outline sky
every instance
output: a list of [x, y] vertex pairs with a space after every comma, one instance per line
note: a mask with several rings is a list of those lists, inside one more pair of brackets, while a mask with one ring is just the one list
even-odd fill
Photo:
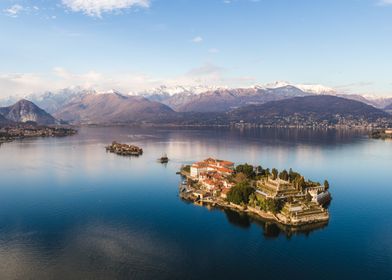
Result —
[[17, 95], [76, 86], [103, 90], [114, 89], [124, 92], [135, 92], [163, 85], [172, 86], [180, 85], [187, 86], [205, 85], [214, 86], [245, 87], [277, 81], [287, 81], [294, 84], [320, 84], [334, 88], [341, 92], [392, 96], [392, 0], [0, 0], [0, 96]]

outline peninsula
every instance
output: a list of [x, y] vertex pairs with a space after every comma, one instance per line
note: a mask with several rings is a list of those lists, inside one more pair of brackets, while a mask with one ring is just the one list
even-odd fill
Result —
[[284, 225], [295, 226], [318, 223], [326, 223], [329, 219], [329, 213], [325, 206], [331, 199], [329, 191], [329, 184], [326, 179], [323, 185], [307, 180], [300, 174], [291, 170], [284, 170], [280, 172], [276, 169], [265, 169], [260, 166], [255, 167], [248, 164], [244, 164], [235, 166], [233, 162], [210, 158], [182, 167], [181, 172], [185, 179], [179, 188], [179, 194], [181, 198], [195, 202], [199, 202], [203, 204], [233, 209], [237, 211], [247, 213], [259, 218], [273, 220]]

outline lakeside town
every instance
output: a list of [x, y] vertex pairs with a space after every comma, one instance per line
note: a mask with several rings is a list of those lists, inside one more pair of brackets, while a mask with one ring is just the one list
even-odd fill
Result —
[[383, 130], [388, 130], [392, 125], [392, 121], [388, 119], [381, 119], [372, 122], [365, 119], [358, 119], [354, 120], [350, 119], [346, 119], [343, 117], [339, 118], [336, 122], [332, 122], [328, 120], [315, 120], [309, 117], [305, 117], [296, 115], [298, 116], [294, 116], [282, 117], [276, 116], [272, 118], [263, 119], [261, 123], [257, 122], [258, 123], [244, 121], [232, 122], [228, 125], [231, 127], [236, 127], [243, 128], [241, 127], [258, 128], [300, 128], [323, 129], [353, 129], [376, 130], [376, 131]]
[[38, 126], [34, 124], [28, 125], [30, 124], [19, 124], [10, 126], [0, 127], [0, 144], [2, 143], [11, 142], [18, 139], [30, 138], [47, 137], [62, 137], [75, 135], [77, 132], [77, 130], [69, 127], [47, 126]]
[[280, 172], [276, 169], [265, 169], [260, 166], [255, 167], [248, 164], [243, 164], [235, 166], [233, 162], [213, 158], [209, 158], [183, 167], [180, 172], [184, 179], [179, 188], [179, 195], [183, 199], [199, 203], [226, 208], [249, 214], [262, 219], [272, 220], [284, 225], [297, 226], [319, 223], [326, 223], [329, 219], [329, 213], [325, 206], [330, 202], [329, 182], [325, 179], [324, 184], [307, 180], [300, 174], [291, 170], [284, 170]]

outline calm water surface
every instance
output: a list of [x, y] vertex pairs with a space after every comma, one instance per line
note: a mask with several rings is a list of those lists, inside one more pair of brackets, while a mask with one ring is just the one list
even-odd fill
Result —
[[[125, 128], [83, 128], [77, 136], [67, 138], [26, 140], [0, 145], [0, 279], [263, 279], [392, 279], [392, 142], [371, 140], [361, 132], [264, 129], [260, 130], [230, 130], [226, 129], [184, 130]], [[175, 173], [180, 166], [211, 156], [243, 163], [260, 164], [264, 167], [293, 168], [313, 180], [329, 180], [333, 197], [330, 207], [331, 218], [329, 224], [322, 228], [293, 232], [270, 223], [253, 221], [246, 216], [215, 209], [209, 209], [184, 202], [178, 198], [177, 190], [180, 179]], [[106, 153], [104, 147], [113, 140], [133, 143], [143, 147], [145, 154], [138, 158], [128, 158]], [[157, 164], [156, 159], [166, 152], [171, 160], [167, 165]]]

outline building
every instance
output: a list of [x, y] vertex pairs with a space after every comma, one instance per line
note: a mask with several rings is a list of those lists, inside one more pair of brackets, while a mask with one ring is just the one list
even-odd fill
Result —
[[286, 198], [286, 197], [302, 195], [300, 191], [295, 188], [290, 182], [278, 178], [274, 180], [270, 178], [267, 180], [263, 179], [257, 182], [258, 191], [255, 191], [259, 194], [267, 198]]
[[207, 193], [219, 196], [224, 189], [223, 197], [225, 197], [229, 189], [234, 186], [234, 183], [229, 180], [230, 175], [234, 174], [234, 163], [229, 161], [222, 160], [209, 158], [202, 161], [193, 163], [190, 169], [190, 177], [200, 185], [200, 189]]
[[190, 170], [190, 175], [192, 178], [199, 179], [199, 177], [205, 173], [210, 172], [221, 174], [226, 176], [230, 175], [234, 173], [234, 163], [229, 161], [222, 160], [210, 158], [208, 158], [203, 161], [197, 162], [192, 164]]

